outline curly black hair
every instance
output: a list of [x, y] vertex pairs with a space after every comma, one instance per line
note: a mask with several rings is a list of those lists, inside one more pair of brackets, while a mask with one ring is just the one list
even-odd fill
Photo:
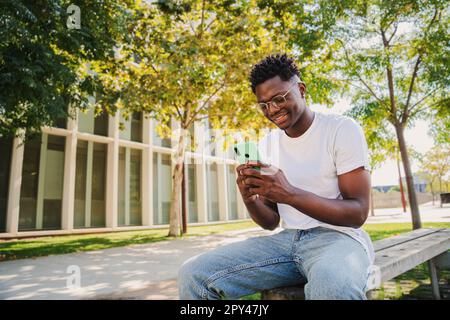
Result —
[[284, 82], [290, 79], [296, 74], [300, 79], [300, 74], [298, 68], [293, 59], [289, 57], [285, 54], [276, 54], [274, 55], [270, 55], [265, 58], [253, 66], [250, 75], [251, 88], [254, 94], [256, 86], [278, 75]]

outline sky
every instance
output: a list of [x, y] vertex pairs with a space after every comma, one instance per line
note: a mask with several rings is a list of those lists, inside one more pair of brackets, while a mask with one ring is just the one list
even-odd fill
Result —
[[[424, 154], [430, 149], [431, 149], [434, 143], [432, 138], [427, 134], [428, 128], [427, 122], [422, 120], [418, 120], [413, 128], [405, 130], [405, 137], [407, 144], [413, 147], [417, 151]], [[398, 184], [398, 172], [396, 162], [388, 159], [381, 167], [373, 171], [372, 176], [372, 186], [393, 185]], [[340, 99], [333, 108], [328, 108], [324, 106], [315, 104], [310, 106], [312, 110], [324, 113], [333, 113], [342, 114], [350, 108], [350, 100], [344, 99]], [[418, 171], [418, 164], [413, 162], [411, 158], [412, 163], [412, 168], [413, 172]], [[401, 170], [402, 176], [404, 176], [404, 172], [401, 164]]]

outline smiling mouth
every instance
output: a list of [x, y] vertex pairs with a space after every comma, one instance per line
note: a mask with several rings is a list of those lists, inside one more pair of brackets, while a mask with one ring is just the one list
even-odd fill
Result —
[[283, 113], [276, 115], [276, 117], [272, 117], [271, 119], [273, 119], [271, 120], [277, 123], [281, 123], [285, 121], [287, 118], [288, 114], [287, 112], [283, 112]]

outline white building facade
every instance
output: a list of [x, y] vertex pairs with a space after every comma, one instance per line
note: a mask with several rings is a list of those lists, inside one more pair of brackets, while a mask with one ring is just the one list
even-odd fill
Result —
[[[175, 141], [160, 138], [156, 133], [154, 120], [144, 117], [142, 113], [133, 113], [128, 121], [117, 115], [113, 116], [104, 114], [94, 117], [94, 111], [90, 110], [56, 127], [42, 129], [42, 135], [24, 142], [17, 138], [12, 139], [0, 138], [0, 238], [116, 231], [168, 227], [173, 165], [171, 158]], [[229, 151], [223, 151], [218, 141], [212, 144], [204, 143], [208, 128], [208, 123], [196, 123], [193, 131], [197, 147], [195, 152], [187, 152], [186, 176], [188, 217], [188, 225], [198, 225], [249, 219], [235, 182], [236, 178], [236, 162]]]

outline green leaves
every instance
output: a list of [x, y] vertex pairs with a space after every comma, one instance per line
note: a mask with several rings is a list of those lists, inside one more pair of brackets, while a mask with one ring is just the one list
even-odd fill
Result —
[[100, 60], [106, 60], [113, 55], [113, 47], [117, 41], [124, 39], [124, 20], [127, 15], [125, 9], [132, 1], [111, 1], [105, 2], [85, 1], [80, 5], [81, 15], [81, 30], [69, 30], [66, 25], [68, 1], [27, 1], [9, 0], [0, 2], [0, 92], [0, 135], [15, 134], [19, 128], [25, 128], [30, 134], [39, 130], [44, 125], [54, 125], [59, 118], [67, 118], [69, 114], [68, 105], [71, 104], [75, 107], [84, 107], [88, 95], [93, 95], [98, 85], [97, 78], [81, 72], [85, 65]]

